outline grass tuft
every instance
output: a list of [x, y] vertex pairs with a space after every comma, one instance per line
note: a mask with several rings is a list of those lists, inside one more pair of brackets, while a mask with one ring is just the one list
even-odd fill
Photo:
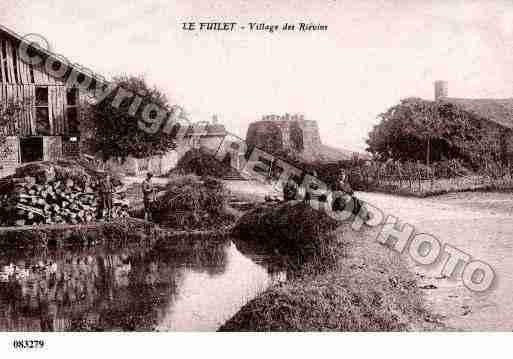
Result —
[[227, 194], [222, 182], [211, 177], [200, 178], [194, 175], [187, 175], [183, 176], [176, 176], [169, 181], [164, 190], [166, 192], [155, 202], [154, 218], [157, 222], [168, 228], [184, 230], [197, 230], [218, 229], [234, 222], [234, 217], [226, 213], [225, 209], [227, 202]]

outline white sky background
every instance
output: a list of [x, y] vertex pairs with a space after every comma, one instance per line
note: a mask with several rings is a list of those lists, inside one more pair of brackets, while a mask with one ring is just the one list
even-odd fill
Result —
[[[0, 0], [0, 22], [21, 35], [35, 31], [47, 38], [53, 51], [108, 77], [122, 73], [145, 75], [150, 84], [154, 84], [166, 93], [171, 103], [182, 104], [191, 114], [193, 120], [207, 120], [216, 112], [229, 131], [245, 137], [248, 124], [265, 114], [304, 113], [307, 118], [317, 120], [324, 143], [347, 149], [364, 150], [366, 134], [377, 121], [376, 116], [405, 97], [414, 96], [433, 99], [433, 81], [443, 79], [449, 81], [449, 97], [513, 97], [513, 1], [287, 1], [254, 1], [156, 0], [89, 0], [85, 1], [53, 0]], [[310, 22], [328, 25], [328, 31], [304, 33], [277, 33], [240, 31], [207, 33], [181, 31], [181, 21], [205, 21], [264, 22], [274, 24]]]

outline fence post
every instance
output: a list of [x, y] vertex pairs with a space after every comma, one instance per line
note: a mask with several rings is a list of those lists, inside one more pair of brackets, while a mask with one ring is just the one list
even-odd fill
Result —
[[379, 187], [379, 166], [375, 167], [378, 164], [373, 163], [372, 166], [373, 166], [374, 182], [375, 186], [377, 184]]
[[413, 172], [412, 167], [413, 169], [413, 164], [411, 163], [407, 163], [407, 167], [408, 171], [407, 170], [409, 184], [410, 190], [411, 192], [413, 189], [413, 181], [414, 181], [412, 177]]
[[422, 172], [420, 168], [418, 168], [418, 172], [419, 186], [419, 192], [422, 192]]
[[401, 171], [400, 164], [398, 161], [397, 164], [398, 174], [399, 178], [400, 188], [402, 188], [402, 175]]

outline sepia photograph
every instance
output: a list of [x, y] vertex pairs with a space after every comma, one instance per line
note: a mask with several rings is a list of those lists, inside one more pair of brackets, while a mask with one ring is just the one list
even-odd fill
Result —
[[[339, 332], [412, 332], [416, 333], [511, 332], [513, 328], [513, 19], [512, 1], [433, 1], [365, 0], [361, 1], [129, 0], [0, 0], [0, 337], [10, 338], [7, 345], [12, 352], [45, 350], [52, 332], [80, 333], [80, 339], [103, 332], [153, 333], [194, 332], [336, 332], [339, 340], [349, 339]], [[309, 339], [295, 334], [298, 341]]]

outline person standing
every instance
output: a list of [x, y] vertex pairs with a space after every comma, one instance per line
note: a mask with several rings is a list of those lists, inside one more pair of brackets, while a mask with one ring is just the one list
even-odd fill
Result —
[[285, 202], [296, 200], [298, 193], [298, 186], [295, 180], [291, 177], [290, 177], [286, 183], [283, 188], [283, 197]]
[[145, 218], [145, 220], [150, 221], [152, 220], [152, 215], [151, 210], [152, 204], [154, 200], [154, 187], [151, 181], [152, 177], [153, 177], [152, 173], [148, 172], [145, 180], [143, 181], [142, 186], [144, 206]]
[[112, 183], [111, 177], [110, 173], [106, 173], [104, 178], [99, 184], [99, 195], [100, 199], [99, 212], [99, 217], [103, 217], [104, 210], [106, 212], [105, 220], [106, 219], [111, 221], [112, 215], [113, 197], [114, 187]]
[[340, 169], [338, 177], [338, 181], [337, 185], [338, 189], [336, 190], [342, 191], [351, 195], [354, 193], [349, 182], [347, 174], [345, 170], [344, 169]]

